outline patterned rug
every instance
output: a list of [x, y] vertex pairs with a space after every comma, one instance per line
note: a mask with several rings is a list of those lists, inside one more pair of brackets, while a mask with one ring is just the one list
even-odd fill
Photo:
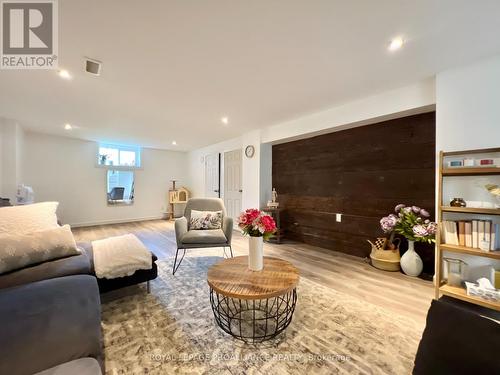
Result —
[[393, 314], [378, 307], [302, 278], [299, 283], [297, 307], [292, 322], [285, 332], [272, 341], [262, 344], [245, 344], [229, 336], [216, 326], [210, 305], [206, 277], [208, 267], [221, 259], [206, 251], [205, 256], [186, 257], [176, 275], [171, 275], [171, 262], [158, 262], [159, 276], [151, 285], [151, 294], [146, 294], [142, 285], [136, 294], [121, 297], [102, 304], [102, 316], [107, 374], [333, 374], [411, 374], [421, 331], [413, 321]]

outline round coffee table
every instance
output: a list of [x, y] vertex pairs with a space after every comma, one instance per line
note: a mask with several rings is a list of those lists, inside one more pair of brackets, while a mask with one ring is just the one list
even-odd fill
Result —
[[296, 287], [299, 280], [299, 270], [289, 262], [278, 258], [264, 257], [264, 266], [262, 271], [252, 271], [248, 269], [248, 256], [240, 256], [223, 260], [209, 268], [207, 281], [210, 287], [210, 300], [216, 323], [227, 333], [245, 342], [256, 343], [271, 339], [283, 331], [291, 322], [297, 299]]

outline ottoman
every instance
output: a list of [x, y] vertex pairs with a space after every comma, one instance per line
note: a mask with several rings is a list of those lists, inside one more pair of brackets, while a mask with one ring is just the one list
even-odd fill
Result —
[[[114, 278], [115, 279], [97, 278], [98, 285], [100, 293], [104, 293], [110, 291], [130, 286], [145, 282], [147, 283], [147, 292], [150, 293], [150, 286], [149, 281], [155, 279], [159, 273], [155, 261], [158, 259], [155, 254], [151, 253], [152, 259], [152, 268], [148, 270], [138, 270], [133, 274], [129, 276]], [[93, 252], [91, 243], [80, 243], [77, 245], [85, 251], [89, 259], [91, 268], [91, 271], [95, 276], [93, 256]]]

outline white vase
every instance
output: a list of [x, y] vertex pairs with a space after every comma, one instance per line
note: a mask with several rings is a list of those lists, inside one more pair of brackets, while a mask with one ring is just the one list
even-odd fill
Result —
[[249, 236], [249, 269], [253, 271], [261, 271], [263, 268], [263, 237], [257, 237]]
[[414, 245], [414, 241], [408, 240], [408, 249], [401, 258], [400, 263], [402, 269], [405, 274], [411, 276], [417, 276], [421, 273], [423, 268], [423, 264], [422, 260], [419, 255], [415, 252]]

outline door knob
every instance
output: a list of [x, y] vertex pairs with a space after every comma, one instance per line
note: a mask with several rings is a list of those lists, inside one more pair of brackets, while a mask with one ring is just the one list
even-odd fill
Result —
[[239, 189], [239, 192], [242, 193], [244, 191], [241, 189]]
[[218, 193], [219, 191], [219, 189], [215, 189], [214, 192]]

